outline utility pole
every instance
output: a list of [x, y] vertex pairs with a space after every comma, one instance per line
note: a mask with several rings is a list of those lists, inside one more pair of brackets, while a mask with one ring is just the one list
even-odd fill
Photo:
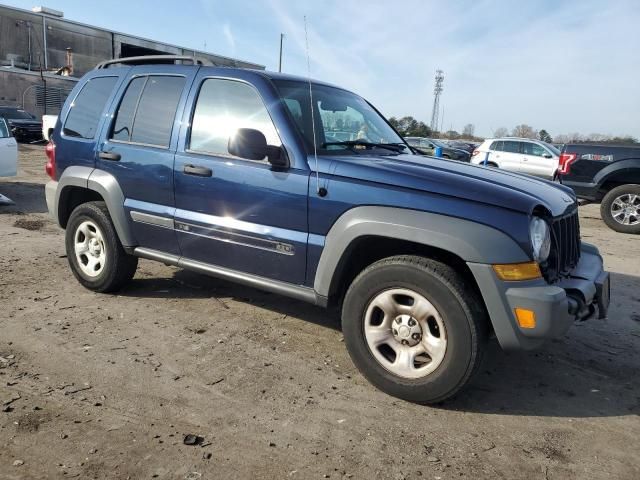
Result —
[[280, 36], [280, 44], [279, 63], [279, 67], [278, 71], [281, 72], [282, 70], [282, 59], [283, 47], [283, 43], [284, 33], [281, 33]]
[[434, 92], [434, 100], [430, 127], [434, 132], [438, 130], [439, 104], [441, 94], [443, 90], [444, 73], [441, 69], [436, 70]]

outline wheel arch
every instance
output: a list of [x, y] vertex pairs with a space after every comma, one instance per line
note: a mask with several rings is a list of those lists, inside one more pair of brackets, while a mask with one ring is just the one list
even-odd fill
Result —
[[65, 228], [72, 212], [78, 205], [91, 201], [104, 201], [121, 243], [125, 248], [136, 246], [137, 242], [126, 216], [124, 205], [124, 195], [117, 181], [114, 176], [104, 171], [87, 167], [74, 166], [66, 169], [60, 177], [56, 193], [57, 221], [61, 227]]
[[438, 214], [398, 208], [386, 207], [362, 206], [350, 210], [339, 218], [328, 233], [315, 275], [314, 288], [319, 295], [328, 298], [330, 303], [335, 301], [349, 280], [354, 278], [354, 271], [382, 258], [396, 254], [416, 253], [445, 261], [450, 264], [460, 267], [463, 272], [467, 272], [466, 262], [485, 263], [513, 263], [530, 261], [528, 254], [513, 240], [503, 232], [479, 223]]

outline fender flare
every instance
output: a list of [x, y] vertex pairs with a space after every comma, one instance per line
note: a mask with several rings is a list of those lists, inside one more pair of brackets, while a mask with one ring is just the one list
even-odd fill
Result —
[[530, 256], [508, 235], [494, 228], [476, 222], [438, 214], [399, 208], [371, 206], [360, 206], [345, 212], [333, 225], [326, 236], [323, 250], [318, 265], [314, 281], [314, 290], [323, 297], [329, 297], [332, 282], [340, 261], [352, 242], [362, 237], [373, 236], [403, 240], [438, 248], [456, 255], [466, 262], [489, 264], [496, 263], [515, 263], [531, 261]]
[[58, 182], [56, 194], [56, 220], [60, 223], [59, 209], [61, 196], [65, 188], [71, 186], [84, 188], [96, 192], [103, 198], [105, 202], [116, 231], [121, 242], [124, 247], [133, 247], [138, 244], [126, 216], [124, 205], [125, 197], [115, 177], [104, 171], [89, 167], [73, 166], [65, 169]]
[[622, 183], [635, 183], [640, 182], [640, 158], [628, 158], [628, 159], [616, 161], [597, 172], [593, 182], [599, 189], [606, 182], [612, 178], [618, 176], [624, 177], [630, 171], [638, 172], [627, 181], [629, 182], [623, 180]]

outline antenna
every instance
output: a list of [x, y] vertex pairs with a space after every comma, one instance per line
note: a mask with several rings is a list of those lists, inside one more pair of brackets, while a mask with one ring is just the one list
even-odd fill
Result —
[[312, 126], [313, 143], [316, 175], [316, 191], [319, 196], [324, 197], [327, 193], [326, 189], [320, 187], [317, 148], [317, 143], [315, 127], [314, 109], [311, 77], [309, 49], [306, 16], [304, 16], [305, 39], [307, 59], [309, 92], [310, 94], [310, 102]]

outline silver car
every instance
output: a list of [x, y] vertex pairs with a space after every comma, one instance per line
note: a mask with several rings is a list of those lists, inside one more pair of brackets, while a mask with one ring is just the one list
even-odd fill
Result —
[[523, 138], [508, 137], [506, 138], [488, 139], [475, 149], [472, 155], [471, 164], [483, 164], [516, 172], [529, 174], [551, 180], [556, 178], [559, 163], [560, 151], [552, 145], [542, 141]]

